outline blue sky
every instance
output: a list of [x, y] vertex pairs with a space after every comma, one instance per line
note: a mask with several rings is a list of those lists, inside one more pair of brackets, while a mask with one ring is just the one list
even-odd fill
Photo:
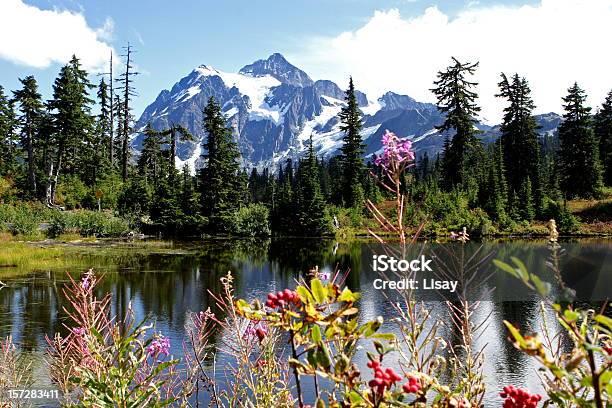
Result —
[[[343, 86], [343, 79], [353, 73], [373, 99], [386, 88], [410, 94], [422, 100], [431, 99], [428, 90], [436, 71], [455, 51], [469, 59], [486, 59], [489, 45], [478, 39], [480, 45], [472, 50], [457, 46], [448, 50], [440, 46], [436, 33], [455, 30], [462, 27], [485, 27], [492, 18], [503, 18], [504, 13], [519, 21], [536, 12], [543, 16], [553, 13], [552, 2], [573, 3], [579, 0], [516, 1], [506, 0], [481, 1], [359, 0], [259, 1], [196, 1], [40, 0], [1, 0], [19, 7], [26, 5], [59, 13], [66, 10], [83, 15], [87, 27], [82, 31], [68, 32], [66, 42], [76, 41], [75, 48], [84, 47], [93, 54], [92, 48], [84, 39], [87, 29], [98, 30], [97, 45], [108, 45], [118, 52], [128, 40], [137, 49], [136, 62], [141, 73], [136, 82], [139, 95], [134, 105], [137, 117], [162, 89], [168, 88], [199, 64], [208, 64], [225, 71], [235, 71], [244, 65], [278, 51], [315, 78], [324, 77], [338, 81]], [[45, 65], [28, 62], [33, 56], [19, 56], [19, 51], [4, 51], [0, 42], [0, 84], [9, 89], [17, 88], [17, 78], [33, 73], [39, 81], [43, 92], [48, 97], [51, 84], [60, 67], [61, 56]], [[593, 77], [593, 73], [572, 66], [556, 86], [559, 90], [549, 101], [557, 100], [569, 85], [568, 80], [573, 76]], [[63, 24], [52, 25], [46, 31], [43, 24], [29, 28], [41, 37], [63, 30]], [[519, 71], [524, 65], [527, 77], [532, 64], [534, 72], [541, 63], [518, 63], [507, 63], [509, 69]], [[490, 78], [483, 75], [483, 81], [489, 81], [504, 68], [493, 65], [496, 58], [492, 58]], [[610, 11], [610, 1], [586, 0]], [[376, 41], [385, 42], [384, 55], [380, 54]], [[588, 35], [608, 35], [599, 25], [597, 31]], [[7, 8], [0, 18], [10, 20]], [[12, 22], [20, 26], [27, 26], [29, 21]], [[483, 88], [489, 93], [494, 91], [492, 84]], [[423, 46], [430, 38], [432, 50]], [[19, 35], [14, 35], [10, 41], [20, 42]], [[612, 85], [608, 80], [600, 86], [606, 88]], [[491, 116], [499, 115], [499, 109], [492, 110]], [[15, 19], [26, 18], [27, 14], [18, 14]], [[553, 103], [548, 101], [541, 108], [546, 109]], [[594, 15], [601, 14], [601, 8], [592, 11]], [[47, 53], [49, 46], [37, 52]], [[353, 54], [363, 54], [361, 61]], [[397, 68], [388, 68], [389, 64], [396, 64]], [[596, 90], [594, 98], [602, 96]], [[483, 37], [478, 30], [475, 37]]]

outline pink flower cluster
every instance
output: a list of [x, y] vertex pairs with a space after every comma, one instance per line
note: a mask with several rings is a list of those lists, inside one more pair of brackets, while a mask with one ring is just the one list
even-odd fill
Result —
[[541, 396], [537, 394], [531, 394], [525, 389], [515, 387], [511, 385], [503, 388], [503, 390], [500, 394], [501, 397], [505, 399], [503, 404], [503, 408], [536, 408], [538, 404], [541, 399]]
[[261, 321], [250, 321], [245, 331], [244, 336], [246, 338], [250, 338], [257, 337], [260, 342], [268, 335], [269, 329], [266, 323]]
[[398, 374], [391, 368], [383, 368], [379, 361], [374, 360], [367, 363], [367, 366], [374, 371], [374, 377], [368, 384], [376, 394], [382, 395], [386, 389], [390, 389], [394, 384], [403, 378]]
[[147, 354], [152, 357], [158, 355], [163, 354], [167, 356], [170, 354], [170, 338], [160, 335], [153, 340], [147, 349]]
[[415, 160], [415, 153], [412, 149], [412, 142], [407, 139], [400, 139], [392, 132], [386, 130], [382, 138], [383, 148], [383, 154], [375, 159], [375, 164], [384, 168], [389, 172], [404, 166], [406, 164]]

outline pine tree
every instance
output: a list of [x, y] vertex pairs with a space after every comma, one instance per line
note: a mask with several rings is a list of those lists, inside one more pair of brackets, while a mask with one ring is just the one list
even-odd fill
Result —
[[603, 103], [601, 108], [595, 116], [595, 131], [596, 135], [599, 140], [599, 147], [600, 159], [604, 169], [604, 181], [606, 185], [612, 186], [612, 91], [611, 89]]
[[518, 198], [520, 203], [519, 212], [522, 220], [532, 221], [535, 217], [535, 212], [532, 185], [530, 177], [526, 177], [524, 181], [519, 192]]
[[97, 92], [98, 102], [100, 108], [100, 112], [97, 119], [97, 131], [98, 139], [96, 145], [96, 158], [98, 162], [107, 164], [112, 170], [112, 163], [114, 155], [112, 151], [114, 147], [113, 144], [112, 130], [113, 126], [112, 97], [112, 93], [109, 93], [109, 87], [103, 79], [101, 79]]
[[23, 87], [19, 90], [13, 92], [15, 102], [19, 105], [18, 125], [20, 129], [21, 137], [21, 146], [25, 150], [26, 154], [29, 194], [34, 197], [38, 197], [36, 171], [36, 149], [38, 132], [41, 125], [41, 119], [44, 113], [44, 108], [38, 88], [38, 84], [32, 75], [20, 80]]
[[508, 201], [508, 187], [505, 176], [505, 170], [503, 150], [501, 142], [499, 140], [491, 146], [490, 157], [488, 165], [488, 173], [486, 183], [486, 188], [480, 190], [481, 198], [483, 205], [483, 209], [495, 220], [502, 222], [506, 221]]
[[462, 63], [453, 57], [453, 64], [443, 71], [437, 73], [438, 80], [434, 82], [435, 88], [431, 91], [437, 96], [438, 109], [446, 115], [444, 123], [436, 128], [442, 132], [454, 131], [454, 135], [445, 142], [443, 158], [443, 179], [445, 186], [449, 189], [458, 185], [466, 186], [473, 173], [473, 167], [482, 155], [482, 145], [475, 135], [479, 132], [474, 127], [476, 116], [481, 109], [474, 103], [478, 95], [471, 90], [478, 84], [468, 80], [467, 76], [473, 75], [479, 63]]
[[513, 204], [524, 208], [529, 205], [538, 204], [538, 210], [542, 210], [543, 192], [541, 186], [540, 155], [540, 145], [538, 139], [538, 126], [532, 114], [535, 105], [530, 95], [531, 91], [527, 80], [515, 74], [510, 81], [502, 72], [500, 85], [500, 93], [496, 96], [506, 98], [510, 104], [504, 109], [503, 123], [500, 128], [508, 186], [511, 191], [521, 191], [526, 183], [526, 178], [530, 179], [530, 185], [535, 182], [535, 187], [531, 189], [532, 196], [527, 197], [519, 193], [519, 202]]
[[162, 151], [163, 141], [161, 132], [154, 130], [149, 122], [146, 127], [143, 133], [144, 135], [141, 153], [137, 165], [140, 175], [143, 176], [146, 182], [156, 187], [161, 179], [165, 178], [167, 172], [164, 171], [164, 160]]
[[195, 139], [188, 129], [178, 124], [172, 124], [168, 129], [161, 131], [161, 135], [165, 137], [169, 137], [169, 141], [167, 141], [170, 147], [169, 155], [171, 168], [176, 168], [176, 157], [177, 141], [192, 141]]
[[228, 229], [230, 218], [241, 205], [245, 190], [244, 179], [240, 175], [238, 160], [240, 156], [237, 146], [233, 140], [231, 130], [226, 127], [226, 120], [218, 104], [212, 96], [204, 110], [204, 129], [207, 135], [207, 139], [204, 145], [206, 152], [205, 156], [206, 163], [201, 172], [201, 194], [203, 215], [209, 219], [210, 226], [213, 231], [223, 231]]
[[91, 139], [94, 133], [93, 129], [94, 119], [91, 113], [91, 105], [94, 101], [89, 98], [89, 90], [94, 87], [89, 81], [87, 72], [82, 69], [79, 59], [73, 56], [69, 63], [62, 68], [53, 85], [53, 98], [48, 104], [48, 108], [51, 109], [56, 137], [53, 166], [49, 166], [46, 184], [46, 201], [47, 205], [53, 206], [55, 201], [55, 194], [60, 173], [64, 171], [69, 174], [74, 175], [83, 171], [83, 161], [91, 160], [91, 152], [84, 149], [85, 142], [91, 146]]
[[17, 151], [18, 145], [18, 137], [16, 132], [17, 124], [17, 120], [15, 111], [13, 101], [9, 100], [7, 96], [4, 92], [4, 88], [0, 85], [0, 177], [7, 173], [16, 171], [18, 163]]
[[[117, 134], [121, 144], [121, 172], [124, 182], [128, 177], [128, 165], [131, 154], [129, 142], [129, 137], [132, 132], [132, 127], [133, 117], [131, 113], [132, 109], [130, 104], [133, 97], [137, 95], [132, 84], [134, 80], [133, 77], [140, 73], [134, 71], [132, 54], [135, 52], [129, 43], [124, 49], [125, 53], [121, 56], [125, 58], [125, 70], [116, 80], [122, 90], [123, 96], [121, 103], [118, 107], [120, 114], [120, 125]], [[118, 132], [120, 128], [121, 133]]]
[[361, 116], [355, 92], [352, 76], [349, 81], [349, 86], [346, 92], [345, 98], [346, 104], [340, 111], [339, 116], [341, 123], [340, 128], [345, 134], [343, 138], [341, 161], [343, 169], [343, 184], [342, 189], [343, 199], [346, 207], [362, 206], [364, 197], [363, 188], [364, 163], [363, 157], [365, 146], [362, 141], [360, 133], [362, 126]]
[[585, 106], [586, 95], [576, 82], [568, 91], [568, 95], [563, 98], [565, 111], [564, 116], [564, 121], [559, 128], [559, 140], [560, 144], [559, 157], [560, 187], [566, 198], [572, 198], [576, 197], [587, 198], [599, 197], [601, 191], [602, 183], [601, 167], [599, 161], [598, 144], [592, 126], [590, 114], [591, 108]]
[[296, 209], [296, 216], [299, 227], [299, 231], [300, 235], [309, 236], [319, 236], [329, 232], [329, 221], [326, 215], [325, 206], [325, 202], [321, 193], [320, 186], [318, 166], [314, 150], [311, 136], [308, 150], [308, 154], [306, 158], [300, 162], [299, 171], [297, 201], [295, 205]]

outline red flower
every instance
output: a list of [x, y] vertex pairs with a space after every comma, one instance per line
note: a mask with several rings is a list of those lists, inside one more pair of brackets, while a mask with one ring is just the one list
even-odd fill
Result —
[[284, 291], [280, 291], [276, 293], [269, 293], [267, 296], [266, 306], [273, 309], [279, 308], [283, 309], [292, 305], [298, 306], [301, 304], [301, 300], [296, 292], [289, 289], [285, 289]]
[[385, 390], [391, 388], [394, 384], [403, 378], [398, 374], [391, 368], [383, 368], [379, 361], [376, 360], [368, 362], [367, 366], [374, 370], [374, 378], [368, 384], [373, 390], [377, 394], [383, 394]]
[[419, 379], [416, 377], [412, 376], [408, 376], [408, 382], [403, 385], [402, 388], [403, 389], [405, 393], [416, 393], [421, 389], [421, 385]]
[[501, 397], [505, 399], [503, 404], [503, 408], [536, 408], [538, 404], [542, 397], [537, 394], [530, 394], [527, 389], [521, 388], [517, 388], [511, 385], [503, 388], [503, 390], [500, 394]]

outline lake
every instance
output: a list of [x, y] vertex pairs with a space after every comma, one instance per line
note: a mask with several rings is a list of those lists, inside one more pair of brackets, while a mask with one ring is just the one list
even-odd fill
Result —
[[[112, 293], [112, 309], [121, 317], [131, 302], [138, 318], [150, 317], [158, 330], [170, 337], [174, 356], [180, 357], [188, 312], [204, 310], [213, 304], [207, 291], [220, 292], [219, 279], [231, 270], [234, 276], [237, 295], [246, 299], [263, 298], [269, 292], [295, 286], [295, 281], [316, 265], [321, 271], [348, 270], [346, 286], [362, 293], [359, 319], [365, 322], [381, 314], [385, 319], [384, 331], [397, 332], [395, 326], [387, 321], [394, 316], [390, 300], [394, 300], [395, 292], [374, 289], [374, 282], [382, 276], [372, 268], [373, 256], [386, 253], [384, 248], [371, 242], [338, 243], [332, 240], [310, 239], [277, 239], [273, 240], [216, 240], [176, 243], [163, 250], [133, 251], [128, 244], [109, 246], [88, 245], [71, 252], [70, 256], [79, 257], [79, 265], [86, 265], [106, 275], [98, 291]], [[538, 273], [542, 279], [553, 283], [552, 293], [559, 298], [564, 293], [558, 279], [545, 265], [550, 253], [546, 241], [520, 241], [470, 243], [463, 247], [458, 243], [439, 244], [421, 243], [410, 248], [405, 258], [434, 257], [432, 277], [440, 276], [443, 269], [454, 270], [458, 259], [485, 259], [464, 293], [469, 299], [481, 302], [476, 318], [490, 317], [477, 345], [486, 346], [484, 370], [488, 387], [485, 406], [500, 406], [499, 389], [510, 384], [527, 387], [533, 391], [541, 390], [534, 362], [512, 347], [502, 320], [516, 322], [525, 330], [538, 329], [541, 322], [538, 297], [511, 277], [493, 267], [491, 260], [497, 258], [508, 262], [513, 255], [524, 261], [530, 271]], [[16, 343], [32, 357], [35, 369], [36, 386], [50, 386], [41, 358], [46, 336], [64, 330], [65, 314], [61, 309], [66, 303], [61, 290], [68, 277], [65, 270], [46, 270], [14, 275], [0, 276], [8, 286], [0, 290], [0, 339], [11, 334]], [[597, 305], [612, 295], [612, 239], [563, 241], [560, 262], [561, 278], [568, 287], [575, 291], [577, 300], [583, 304]], [[414, 296], [448, 322], [448, 311], [444, 300], [453, 300], [456, 294], [422, 289], [414, 291]], [[359, 352], [358, 361], [363, 373], [367, 362], [364, 352]], [[312, 402], [312, 389], [307, 386], [305, 402]], [[452, 328], [447, 328], [442, 335], [452, 336]], [[83, 273], [85, 269], [68, 271], [74, 274]]]

